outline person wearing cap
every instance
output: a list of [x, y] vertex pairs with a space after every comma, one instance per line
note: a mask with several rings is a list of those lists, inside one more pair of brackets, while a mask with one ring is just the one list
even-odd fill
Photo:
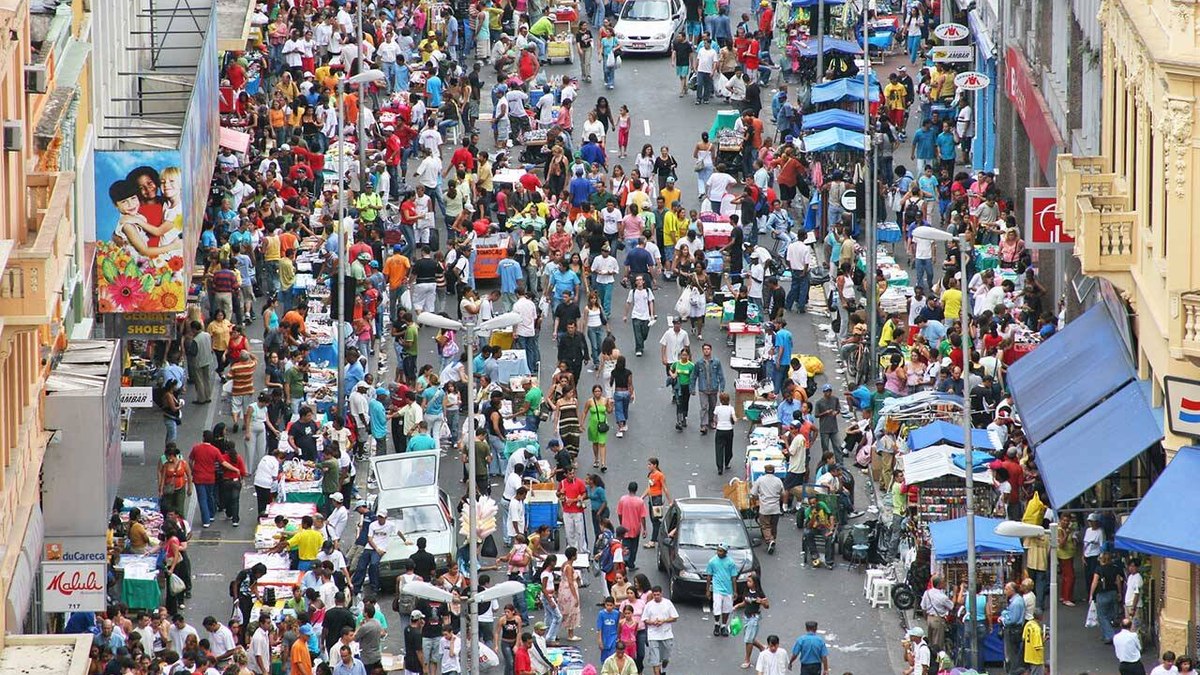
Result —
[[907, 664], [903, 671], [903, 675], [929, 675], [931, 660], [931, 647], [925, 639], [925, 630], [919, 627], [912, 627], [907, 632], [907, 640], [903, 641], [906, 647], [905, 660]]
[[339, 491], [329, 495], [330, 512], [327, 518], [323, 534], [325, 535], [327, 541], [336, 544], [341, 541], [349, 516], [349, 511], [344, 503], [345, 499], [344, 494]]
[[705, 572], [709, 579], [707, 594], [712, 604], [712, 614], [714, 621], [713, 636], [729, 636], [729, 621], [732, 611], [735, 580], [740, 570], [739, 565], [728, 556], [729, 545], [723, 542], [717, 545], [716, 552], [707, 563]]
[[821, 386], [822, 394], [813, 404], [813, 415], [816, 417], [822, 452], [832, 452], [840, 457], [841, 449], [837, 441], [838, 423], [841, 402], [833, 393], [833, 387], [827, 383]]
[[404, 675], [425, 675], [425, 665], [423, 645], [423, 632], [425, 625], [425, 615], [419, 610], [413, 610], [409, 615], [409, 625], [405, 627], [403, 636], [404, 654]]

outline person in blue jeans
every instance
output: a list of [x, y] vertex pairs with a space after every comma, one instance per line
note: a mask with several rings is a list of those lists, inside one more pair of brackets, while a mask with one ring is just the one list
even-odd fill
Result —
[[945, 121], [942, 130], [936, 137], [936, 143], [938, 151], [937, 155], [940, 163], [940, 170], [946, 172], [948, 176], [953, 176], [957, 150], [959, 141], [954, 129], [952, 121]]
[[623, 354], [616, 358], [616, 363], [610, 377], [610, 382], [613, 393], [615, 420], [617, 425], [616, 434], [618, 438], [623, 437], [627, 427], [629, 415], [629, 407], [634, 397], [633, 372], [627, 367], [626, 358]]
[[917, 173], [922, 173], [925, 167], [929, 165], [937, 159], [937, 132], [933, 128], [931, 120], [927, 118], [922, 120], [921, 127], [913, 136], [913, 147], [910, 158], [917, 160]]
[[613, 67], [609, 65], [610, 56], [615, 60], [615, 50], [618, 45], [616, 38], [611, 35], [600, 39], [601, 53], [600, 59], [603, 68], [605, 88], [611, 90], [615, 88], [615, 74], [616, 68], [614, 63]]
[[1099, 564], [1089, 582], [1089, 601], [1095, 601], [1097, 617], [1105, 644], [1111, 644], [1116, 631], [1116, 622], [1120, 616], [1121, 607], [1120, 600], [1124, 592], [1125, 573], [1120, 563], [1113, 560], [1110, 552], [1103, 552], [1099, 557]]

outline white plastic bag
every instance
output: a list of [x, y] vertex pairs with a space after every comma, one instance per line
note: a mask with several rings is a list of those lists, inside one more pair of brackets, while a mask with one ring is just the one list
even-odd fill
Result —
[[690, 313], [692, 289], [690, 286], [684, 288], [679, 297], [675, 306], [675, 310], [677, 315], [686, 320]]
[[479, 650], [480, 665], [486, 668], [491, 668], [500, 665], [500, 660], [495, 651], [494, 651], [484, 643], [480, 642], [478, 646]]
[[186, 583], [177, 574], [171, 573], [168, 584], [169, 583], [171, 595], [181, 595], [187, 590]]
[[1098, 616], [1095, 601], [1090, 601], [1085, 621], [1085, 628], [1094, 628], [1099, 626]]
[[410, 290], [406, 288], [402, 293], [400, 299], [400, 304], [403, 309], [411, 312], [413, 307], [412, 302], [412, 295]]

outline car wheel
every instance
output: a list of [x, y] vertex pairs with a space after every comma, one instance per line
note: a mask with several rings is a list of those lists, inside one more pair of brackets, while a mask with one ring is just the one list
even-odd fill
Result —
[[677, 585], [677, 580], [676, 576], [672, 575], [669, 580], [669, 587], [668, 591], [670, 600], [673, 602], [677, 602], [681, 600], [681, 593]]
[[661, 550], [656, 552], [657, 569], [661, 572], [667, 572], [668, 569], [664, 561], [664, 555]]

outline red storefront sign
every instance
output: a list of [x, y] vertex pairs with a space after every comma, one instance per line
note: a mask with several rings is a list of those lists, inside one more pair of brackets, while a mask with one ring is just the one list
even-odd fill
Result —
[[1009, 46], [1006, 51], [1005, 64], [1005, 89], [1007, 96], [1020, 117], [1044, 175], [1050, 175], [1049, 167], [1058, 151], [1064, 144], [1027, 61], [1020, 50]]
[[1061, 246], [1071, 247], [1075, 239], [1064, 231], [1062, 221], [1056, 211], [1056, 192], [1054, 187], [1040, 187], [1038, 188], [1026, 188], [1025, 210], [1026, 238], [1027, 245], [1031, 248], [1053, 248]]

